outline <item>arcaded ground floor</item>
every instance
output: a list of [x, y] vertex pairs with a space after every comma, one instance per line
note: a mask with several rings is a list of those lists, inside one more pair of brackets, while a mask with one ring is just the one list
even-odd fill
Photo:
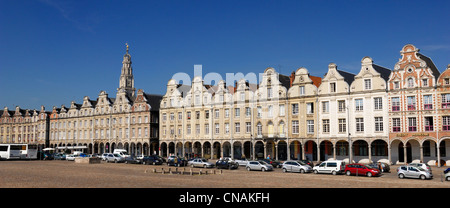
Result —
[[[269, 157], [280, 161], [302, 159], [314, 161], [323, 161], [331, 159], [336, 159], [347, 160], [351, 157], [354, 162], [384, 162], [392, 164], [399, 164], [415, 162], [423, 162], [433, 165], [450, 165], [450, 138], [444, 138], [438, 141], [431, 139], [425, 139], [421, 140], [413, 138], [404, 140], [398, 139], [390, 140], [386, 138], [379, 139], [375, 138], [371, 139], [352, 139], [350, 146], [347, 138], [334, 138], [332, 139], [264, 139], [248, 141], [240, 139], [207, 141], [203, 140], [197, 141], [160, 141], [160, 155], [166, 157], [170, 155], [176, 155], [189, 158], [196, 157], [202, 157], [210, 159], [217, 159], [221, 157], [243, 158], [252, 159], [265, 158]], [[440, 164], [436, 163], [440, 160]]]

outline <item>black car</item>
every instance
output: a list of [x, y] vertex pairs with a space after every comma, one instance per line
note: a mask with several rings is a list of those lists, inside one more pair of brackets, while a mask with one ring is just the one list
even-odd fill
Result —
[[142, 158], [142, 162], [144, 165], [147, 164], [160, 165], [164, 162], [157, 156], [144, 156], [143, 160]]
[[188, 161], [184, 159], [179, 157], [174, 157], [176, 158], [172, 158], [167, 161], [167, 165], [172, 166], [179, 166], [177, 167], [183, 166], [187, 166]]
[[142, 162], [142, 160], [137, 158], [138, 157], [132, 156], [128, 156], [130, 157], [126, 157], [124, 162], [127, 164], [141, 164]]
[[314, 167], [314, 165], [312, 161], [306, 160], [298, 160], [312, 167]]
[[216, 163], [216, 167], [219, 169], [236, 169], [240, 166], [239, 165], [238, 163], [231, 160], [218, 160]]

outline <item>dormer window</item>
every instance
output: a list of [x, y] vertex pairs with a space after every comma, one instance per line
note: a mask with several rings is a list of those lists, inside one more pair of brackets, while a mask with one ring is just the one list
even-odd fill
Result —
[[407, 83], [408, 81], [408, 88], [413, 88], [414, 86], [414, 79], [412, 78], [408, 78]]
[[424, 78], [426, 79], [422, 79], [423, 85], [423, 87], [428, 87], [428, 79]]
[[336, 92], [336, 83], [330, 83], [330, 92], [332, 93]]
[[371, 79], [364, 79], [364, 82], [365, 90], [371, 90]]

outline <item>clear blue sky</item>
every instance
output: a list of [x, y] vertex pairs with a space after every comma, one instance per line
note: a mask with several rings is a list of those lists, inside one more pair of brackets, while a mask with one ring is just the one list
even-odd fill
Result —
[[336, 63], [339, 69], [355, 73], [360, 70], [360, 61], [365, 56], [371, 56], [376, 64], [392, 69], [400, 56], [399, 52], [404, 45], [410, 43], [421, 49], [421, 53], [431, 58], [441, 72], [450, 64], [450, 1], [343, 1], [296, 1], [196, 0], [167, 1], [81, 0], [66, 1], [48, 0], [0, 0], [0, 100], [0, 107], [8, 106], [11, 110], [17, 105], [22, 108], [39, 109], [42, 104], [49, 110], [54, 106], [69, 105], [72, 100], [80, 104], [85, 95], [95, 100], [102, 89], [114, 98], [118, 86], [122, 59], [126, 49], [125, 42], [129, 42], [132, 58], [136, 88], [142, 88], [147, 93], [164, 94], [167, 82], [174, 73], [181, 72], [193, 74], [194, 64], [203, 64], [203, 73], [217, 72], [225, 77], [225, 73], [259, 73], [272, 66], [279, 72], [286, 75], [300, 67], [306, 67], [312, 75], [323, 77], [330, 62]]

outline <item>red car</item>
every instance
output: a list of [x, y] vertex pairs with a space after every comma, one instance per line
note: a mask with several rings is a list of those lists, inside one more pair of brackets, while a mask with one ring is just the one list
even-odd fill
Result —
[[378, 169], [372, 168], [368, 166], [362, 164], [356, 163], [352, 163], [354, 164], [347, 164], [344, 171], [347, 176], [354, 175], [364, 175], [369, 177], [376, 176], [380, 176], [381, 174], [381, 173]]

